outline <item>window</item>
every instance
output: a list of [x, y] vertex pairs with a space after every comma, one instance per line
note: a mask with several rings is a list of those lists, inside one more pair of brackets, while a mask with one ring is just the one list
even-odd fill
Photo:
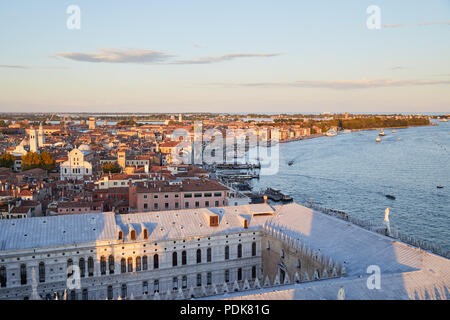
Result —
[[126, 284], [122, 284], [121, 289], [121, 298], [123, 298], [123, 299], [127, 297], [127, 286]]
[[147, 256], [143, 256], [142, 263], [142, 268], [143, 270], [147, 270], [148, 268], [148, 260]]
[[212, 256], [212, 250], [213, 249], [209, 248], [207, 250], [207, 262], [211, 262]]
[[114, 257], [115, 256], [111, 255], [109, 257], [109, 272], [110, 274], [114, 274], [115, 266]]
[[195, 193], [194, 196], [196, 198], [202, 197], [202, 193]]
[[119, 240], [123, 240], [123, 232], [121, 231], [119, 231], [118, 238]]
[[212, 193], [204, 193], [204, 197], [212, 197]]
[[185, 208], [189, 208], [189, 202], [185, 202]]
[[21, 285], [23, 285], [27, 284], [27, 271], [26, 266], [25, 264], [21, 264], [20, 269], [20, 275], [21, 281]]
[[103, 256], [101, 256], [100, 261], [100, 267], [101, 275], [106, 275], [106, 258]]
[[40, 262], [39, 265], [39, 282], [45, 282], [45, 266], [44, 262]]
[[130, 256], [127, 261], [128, 272], [133, 272], [133, 260]]
[[72, 267], [73, 265], [73, 261], [72, 259], [68, 259], [67, 264], [67, 276], [68, 278], [72, 276], [74, 272]]
[[169, 203], [165, 203], [165, 209], [169, 209]]
[[215, 192], [214, 195], [216, 197], [221, 197], [222, 195], [222, 193], [220, 192]]
[[229, 245], [225, 246], [225, 260], [228, 260], [229, 258], [229, 246], [227, 246]]
[[146, 203], [144, 203], [143, 206], [144, 209], [148, 209], [148, 204]]
[[159, 259], [158, 254], [155, 254], [154, 257], [154, 261], [153, 259], [154, 265], [154, 269], [158, 269], [159, 267]]
[[185, 193], [184, 196], [184, 198], [192, 198], [192, 194], [190, 193]]
[[197, 255], [196, 253], [197, 259], [197, 263], [201, 263], [201, 257], [202, 259], [201, 255], [202, 257], [201, 249], [197, 249]]
[[136, 271], [141, 271], [141, 257], [139, 256], [137, 257], [136, 258]]
[[197, 286], [201, 286], [202, 284], [202, 275], [201, 274], [197, 274]]
[[209, 201], [205, 201], [205, 207], [209, 207]]
[[187, 258], [186, 251], [182, 251], [182, 265], [186, 265], [187, 263]]
[[80, 277], [84, 278], [85, 276], [85, 271], [86, 267], [85, 260], [84, 258], [80, 258], [79, 261]]
[[94, 275], [94, 262], [92, 257], [89, 257], [88, 260], [88, 276], [90, 277]]
[[83, 289], [82, 292], [82, 300], [88, 300], [88, 289]]
[[144, 281], [142, 286], [142, 290], [143, 294], [146, 294], [144, 295], [148, 294], [148, 282], [146, 281]]
[[172, 257], [172, 265], [173, 267], [177, 266], [177, 252], [173, 252]]
[[237, 249], [237, 257], [240, 258], [242, 257], [242, 244], [238, 244]]
[[[6, 268], [5, 266], [1, 266], [0, 269], [0, 286], [2, 287], [6, 287], [7, 279]], [[41, 280], [40, 282], [42, 282]]]
[[253, 266], [252, 269], [252, 279], [255, 279], [256, 277], [256, 266]]
[[183, 289], [187, 288], [187, 277], [185, 274], [182, 278], [182, 287]]
[[125, 258], [122, 258], [121, 261], [121, 273], [126, 273], [126, 262]]
[[195, 207], [198, 208], [200, 207], [200, 202], [198, 201], [195, 202]]
[[154, 293], [159, 292], [159, 280], [154, 280]]
[[178, 279], [177, 277], [173, 277], [173, 281], [172, 288], [174, 291], [178, 289]]
[[242, 280], [242, 268], [238, 268], [237, 275], [237, 280], [240, 281]]
[[108, 300], [112, 300], [113, 298], [113, 288], [112, 286], [108, 286], [107, 291], [107, 296]]
[[147, 194], [144, 194], [143, 197], [145, 199], [147, 199]]
[[76, 295], [76, 291], [75, 290], [71, 290], [70, 295], [70, 300], [75, 300], [77, 299]]
[[226, 270], [225, 271], [225, 282], [227, 282], [227, 284], [230, 280], [230, 273], [228, 269]]
[[256, 256], [256, 242], [253, 242], [252, 245], [252, 256]]
[[168, 198], [169, 197], [167, 193], [166, 195], [165, 193], [164, 198]]
[[179, 198], [179, 194], [175, 194], [174, 196], [175, 198]]
[[158, 203], [154, 203], [154, 210], [158, 210]]
[[133, 230], [131, 232], [131, 240], [136, 240], [136, 232], [137, 231]]
[[179, 203], [177, 202], [175, 202], [175, 209], [179, 209]]
[[156, 199], [158, 199], [158, 195], [156, 193], [153, 198]]
[[219, 205], [219, 201], [215, 201], [215, 206], [218, 207]]
[[148, 239], [148, 230], [146, 229], [144, 229], [143, 233], [145, 241], [146, 240]]
[[209, 272], [207, 274], [207, 285], [211, 285], [212, 283], [212, 274], [213, 273]]

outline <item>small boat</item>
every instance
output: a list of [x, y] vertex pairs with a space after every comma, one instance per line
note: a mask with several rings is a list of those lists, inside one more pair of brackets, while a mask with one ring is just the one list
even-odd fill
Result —
[[444, 186], [440, 185], [438, 185], [437, 188], [440, 189], [444, 188]]
[[385, 133], [382, 129], [379, 133], [379, 136], [385, 136]]
[[392, 133], [397, 133], [397, 130], [392, 130]]
[[404, 140], [400, 137], [396, 139], [399, 141]]
[[328, 130], [326, 133], [325, 132], [326, 136], [332, 137], [330, 136], [336, 136], [337, 134], [336, 130], [332, 129]]
[[376, 142], [381, 142], [381, 138], [379, 137], [377, 137], [376, 140]]
[[395, 196], [391, 195], [386, 195], [385, 194], [386, 198], [393, 200], [397, 199], [396, 198]]
[[289, 167], [290, 165], [291, 167], [294, 162], [294, 160], [290, 160], [288, 163]]
[[440, 122], [448, 122], [448, 119], [446, 118], [442, 118], [444, 119], [440, 119]]

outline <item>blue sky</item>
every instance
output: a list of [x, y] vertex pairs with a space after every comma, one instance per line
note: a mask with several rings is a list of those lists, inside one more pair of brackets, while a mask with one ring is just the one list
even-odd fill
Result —
[[[22, 111], [79, 112], [190, 112], [199, 111], [222, 112], [410, 112], [450, 112], [450, 0], [412, 1], [331, 1], [268, 1], [236, 0], [218, 1], [170, 1], [27, 1], [17, 0], [0, 3], [0, 112]], [[81, 30], [69, 30], [65, 24], [69, 16], [65, 11], [69, 5], [78, 5], [81, 11]], [[368, 30], [366, 8], [376, 4], [381, 10], [381, 30]]]

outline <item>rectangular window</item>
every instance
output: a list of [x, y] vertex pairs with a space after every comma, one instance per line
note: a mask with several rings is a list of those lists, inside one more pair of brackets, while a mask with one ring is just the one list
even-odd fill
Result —
[[201, 274], [197, 274], [197, 286], [201, 286], [202, 284], [202, 275]]
[[153, 198], [156, 199], [158, 198], [158, 195], [156, 193]]
[[200, 207], [200, 202], [198, 201], [195, 202], [195, 207], [198, 208]]
[[179, 207], [179, 203], [177, 202], [175, 202], [175, 209], [178, 209]]
[[212, 197], [212, 193], [204, 193], [204, 197]]
[[148, 209], [148, 204], [146, 203], [144, 203], [143, 207], [144, 209]]
[[185, 202], [185, 208], [189, 208], [189, 202]]
[[196, 198], [202, 197], [202, 193], [195, 193], [194, 196]]
[[212, 283], [212, 274], [213, 273], [209, 272], [207, 274], [207, 285], [211, 285]]
[[219, 205], [219, 201], [215, 201], [215, 206], [218, 207]]
[[158, 210], [158, 203], [154, 203], [154, 210]]
[[205, 201], [205, 207], [209, 207], [209, 201]]
[[167, 198], [169, 197], [168, 194], [165, 194], [164, 197]]
[[190, 193], [185, 193], [184, 196], [184, 198], [192, 198], [192, 194]]
[[214, 195], [216, 197], [221, 197], [222, 195], [222, 193], [220, 192], [215, 192]]
[[169, 203], [165, 203], [165, 209], [169, 209]]

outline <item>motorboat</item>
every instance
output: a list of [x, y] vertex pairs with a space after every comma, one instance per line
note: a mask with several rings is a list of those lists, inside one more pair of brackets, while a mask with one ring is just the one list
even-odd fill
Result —
[[376, 142], [381, 142], [381, 138], [379, 137], [377, 137], [376, 140]]
[[294, 162], [294, 160], [290, 160], [288, 163], [289, 166], [292, 166]]
[[386, 198], [393, 200], [397, 199], [396, 198], [395, 196], [391, 195], [386, 195], [385, 194]]
[[379, 133], [379, 136], [385, 136], [385, 133], [382, 129]]
[[332, 137], [330, 136], [336, 136], [337, 134], [336, 130], [332, 129], [328, 130], [326, 133], [325, 132], [326, 136]]
[[397, 133], [397, 130], [392, 130], [392, 133]]
[[444, 188], [444, 186], [440, 185], [438, 185], [437, 188], [440, 189]]

